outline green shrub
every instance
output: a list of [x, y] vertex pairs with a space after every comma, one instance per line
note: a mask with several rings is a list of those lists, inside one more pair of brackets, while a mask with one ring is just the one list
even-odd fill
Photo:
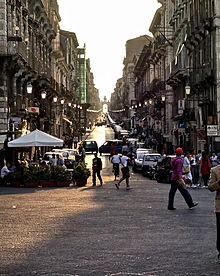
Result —
[[51, 178], [58, 181], [62, 181], [71, 180], [71, 176], [69, 172], [65, 170], [65, 168], [61, 166], [54, 166], [52, 167], [51, 168]]
[[78, 162], [75, 166], [73, 170], [73, 175], [72, 173], [73, 179], [87, 179], [91, 174], [90, 170], [87, 167], [86, 169], [86, 165], [82, 162]]

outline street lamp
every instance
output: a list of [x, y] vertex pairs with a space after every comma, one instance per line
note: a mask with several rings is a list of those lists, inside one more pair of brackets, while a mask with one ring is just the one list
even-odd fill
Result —
[[46, 99], [46, 91], [42, 91], [41, 93], [41, 97], [42, 99]]
[[53, 98], [53, 102], [56, 103], [58, 99], [56, 96], [54, 97]]
[[70, 103], [68, 103], [68, 105], [70, 108], [72, 104]]
[[185, 93], [186, 95], [190, 95], [191, 91], [191, 89], [190, 85], [186, 85], [185, 88]]
[[150, 105], [154, 102], [150, 99], [149, 102]]
[[165, 102], [166, 98], [163, 94], [161, 97], [162, 102]]
[[64, 104], [64, 100], [62, 98], [61, 101], [60, 101], [62, 105]]
[[28, 94], [32, 94], [32, 88], [33, 88], [31, 83], [29, 83], [31, 82], [27, 83], [27, 92]]

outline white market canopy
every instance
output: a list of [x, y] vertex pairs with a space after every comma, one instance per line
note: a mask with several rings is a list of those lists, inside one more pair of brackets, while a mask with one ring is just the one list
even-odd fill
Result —
[[32, 132], [24, 136], [22, 136], [16, 139], [9, 142], [8, 143], [8, 147], [25, 147], [44, 146], [63, 146], [63, 140], [50, 135], [37, 129]]

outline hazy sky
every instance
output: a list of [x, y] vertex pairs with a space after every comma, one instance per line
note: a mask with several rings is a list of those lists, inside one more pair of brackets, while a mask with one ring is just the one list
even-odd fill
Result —
[[75, 32], [80, 46], [86, 43], [87, 53], [87, 58], [90, 58], [91, 64], [91, 70], [94, 74], [95, 87], [99, 89], [101, 100], [105, 95], [109, 99], [111, 94], [114, 90], [117, 79], [122, 76], [123, 60], [125, 56], [125, 44], [127, 40], [146, 34], [150, 35], [148, 30], [155, 12], [160, 5], [156, 0], [58, 0], [60, 14], [62, 19], [60, 24], [62, 29], [73, 32]]

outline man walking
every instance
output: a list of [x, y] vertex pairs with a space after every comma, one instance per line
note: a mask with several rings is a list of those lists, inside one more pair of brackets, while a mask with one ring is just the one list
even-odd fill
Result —
[[94, 153], [94, 157], [95, 156], [92, 161], [93, 178], [93, 186], [96, 186], [96, 174], [100, 182], [101, 187], [103, 183], [100, 173], [102, 169], [102, 162], [100, 158], [98, 156], [97, 158], [97, 153]]
[[121, 161], [121, 159], [117, 152], [111, 157], [111, 162], [113, 165], [113, 170], [115, 178], [114, 180], [116, 181], [116, 178], [119, 177], [119, 165]]
[[209, 190], [212, 192], [216, 191], [215, 202], [216, 223], [217, 231], [217, 238], [216, 245], [218, 253], [218, 258], [220, 262], [220, 165], [214, 166], [216, 167], [211, 168], [211, 174], [210, 179], [208, 185]]
[[168, 210], [173, 210], [177, 209], [174, 206], [174, 200], [175, 194], [177, 190], [178, 189], [185, 200], [189, 208], [191, 209], [199, 204], [197, 203], [199, 202], [193, 202], [192, 198], [190, 194], [187, 190], [183, 184], [184, 184], [184, 181], [182, 176], [183, 164], [183, 158], [180, 156], [184, 153], [183, 152], [182, 148], [177, 148], [176, 151], [176, 157], [171, 160], [171, 166], [173, 173], [172, 171], [171, 182], [171, 187], [169, 193]]
[[128, 162], [130, 159], [131, 158], [127, 157], [127, 152], [125, 151], [124, 150], [123, 155], [121, 158], [122, 169], [121, 167], [122, 174], [122, 178], [119, 181], [119, 182], [115, 184], [116, 188], [119, 189], [120, 183], [124, 180], [126, 180], [126, 189], [128, 190], [130, 189], [129, 182], [130, 173], [129, 172]]

